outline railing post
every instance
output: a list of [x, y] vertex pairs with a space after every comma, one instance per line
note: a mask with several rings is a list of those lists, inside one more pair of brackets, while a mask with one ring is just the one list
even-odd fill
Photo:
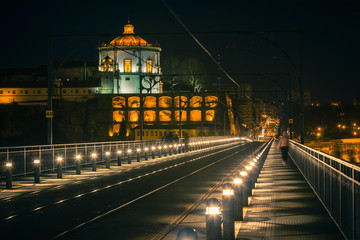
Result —
[[77, 154], [75, 158], [76, 168], [76, 174], [79, 175], [81, 174], [81, 156]]
[[6, 170], [6, 189], [12, 189], [12, 170], [13, 166], [12, 163], [8, 162], [5, 164]]
[[221, 238], [221, 220], [220, 203], [217, 199], [213, 198], [206, 200], [206, 240], [220, 240]]
[[40, 160], [34, 160], [34, 183], [40, 183]]
[[198, 240], [198, 237], [196, 231], [197, 230], [187, 227], [180, 229], [176, 236], [176, 240]]
[[105, 155], [106, 160], [105, 158], [106, 162], [106, 168], [110, 169], [110, 164], [111, 156], [111, 152], [109, 151], [105, 153], [106, 157]]
[[62, 159], [63, 161], [62, 157], [58, 157], [57, 160], [57, 178], [61, 179], [62, 177]]
[[118, 150], [117, 153], [117, 165], [120, 166], [121, 166], [122, 155], [122, 151], [120, 150]]
[[131, 151], [132, 153], [131, 149], [129, 149], [127, 150], [128, 164], [131, 164], [131, 160], [132, 156], [130, 155], [132, 154]]
[[238, 221], [244, 220], [243, 219], [243, 195], [242, 197], [243, 192], [242, 187], [243, 189], [242, 183], [243, 185], [242, 179], [239, 174], [234, 177], [233, 187], [234, 185], [234, 219]]
[[234, 190], [232, 184], [226, 182], [223, 186], [222, 200], [222, 204], [223, 224], [223, 240], [234, 240], [235, 236], [234, 221]]

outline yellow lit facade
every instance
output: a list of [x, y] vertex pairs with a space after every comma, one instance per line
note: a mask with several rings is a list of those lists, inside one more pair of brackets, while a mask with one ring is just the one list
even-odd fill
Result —
[[[180, 95], [172, 94], [145, 95], [143, 98], [143, 139], [157, 139], [165, 137], [168, 132], [178, 133], [180, 123], [183, 133], [187, 133], [191, 137], [199, 136], [201, 135], [206, 136], [223, 135], [224, 114], [227, 116], [225, 125], [227, 129], [225, 134], [237, 135], [237, 130], [235, 124], [235, 120], [232, 108], [228, 106], [219, 105], [219, 96], [215, 95], [194, 95], [189, 93]], [[140, 98], [138, 95], [130, 95], [112, 96], [112, 106], [113, 112], [112, 119], [113, 123], [112, 130], [114, 136], [119, 135], [121, 131], [128, 133], [129, 139], [139, 139], [140, 135], [137, 132], [141, 123]], [[223, 94], [221, 97], [223, 102], [227, 102], [231, 106], [231, 99]], [[120, 129], [126, 127], [126, 131]], [[180, 118], [180, 111], [181, 113], [181, 121]]]

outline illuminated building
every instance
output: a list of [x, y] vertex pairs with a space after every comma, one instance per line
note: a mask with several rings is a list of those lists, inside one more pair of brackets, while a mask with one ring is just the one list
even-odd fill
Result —
[[[213, 93], [199, 94], [189, 93], [180, 95], [174, 94], [153, 94], [144, 96], [144, 120], [143, 139], [159, 139], [163, 138], [171, 132], [174, 136], [176, 135], [180, 136], [180, 123], [181, 125], [182, 137], [186, 132], [189, 137], [223, 135], [224, 133], [224, 123], [226, 127], [225, 135], [234, 135], [239, 134], [239, 129], [237, 129], [233, 112], [231, 99], [225, 94]], [[129, 139], [140, 139], [139, 119], [140, 115], [140, 95], [126, 94], [116, 96], [112, 94], [112, 120], [113, 124], [109, 132], [111, 136], [120, 136], [122, 131]], [[220, 102], [228, 103], [225, 106], [220, 104]]]
[[149, 43], [134, 33], [134, 26], [129, 22], [124, 27], [124, 31], [122, 35], [114, 39], [108, 44], [103, 43], [98, 47], [99, 53], [99, 70], [101, 72], [101, 88], [100, 93], [119, 94], [140, 93], [140, 81], [142, 85], [143, 93], [162, 93], [162, 88], [160, 80], [161, 71], [160, 64], [160, 54], [161, 48], [155, 45]]
[[[7, 104], [14, 103], [24, 105], [47, 105], [48, 97], [48, 93], [47, 82], [44, 81], [40, 82], [9, 82], [1, 83], [0, 92], [0, 104]], [[87, 100], [95, 98], [98, 94], [99, 88], [96, 83], [86, 82], [79, 82], [63, 83], [58, 80], [55, 83], [53, 99], [68, 101], [79, 102], [86, 102]]]

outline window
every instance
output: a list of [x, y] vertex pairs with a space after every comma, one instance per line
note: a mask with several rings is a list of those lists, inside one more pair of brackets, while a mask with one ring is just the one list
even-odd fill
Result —
[[85, 90], [83, 90], [83, 93], [85, 93]]
[[23, 91], [20, 91], [20, 93], [23, 93]]
[[150, 135], [153, 136], [153, 131], [152, 132], [151, 130]]
[[145, 131], [145, 136], [148, 136], [148, 131]]
[[162, 131], [159, 131], [159, 136], [162, 136]]
[[16, 91], [14, 90], [11, 92], [14, 94], [16, 94]]
[[159, 135], [158, 134], [157, 130], [156, 132], [155, 130], [155, 136]]
[[137, 131], [137, 136], [140, 136], [140, 131]]
[[66, 94], [66, 90], [63, 90], [63, 94]]
[[0, 90], [0, 94], [3, 94], [3, 90]]
[[38, 90], [37, 93], [40, 94], [41, 94], [41, 90]]
[[91, 93], [91, 90], [89, 88], [88, 93]]
[[79, 91], [78, 88], [77, 90], [76, 88], [75, 93], [77, 93], [78, 95]]
[[125, 59], [124, 62], [124, 72], [129, 73], [131, 72], [131, 60], [129, 59]]
[[25, 90], [25, 94], [28, 94], [28, 90]]
[[148, 73], [152, 73], [152, 60], [147, 60], [147, 68], [146, 72]]
[[130, 81], [130, 77], [126, 77], [125, 79], [126, 81]]

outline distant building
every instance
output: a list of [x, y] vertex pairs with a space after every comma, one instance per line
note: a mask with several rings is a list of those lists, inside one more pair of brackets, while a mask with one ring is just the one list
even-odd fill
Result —
[[[7, 104], [14, 103], [24, 105], [47, 105], [48, 97], [48, 89], [46, 81], [35, 82], [29, 81], [19, 81], [15, 82], [1, 82], [0, 93], [0, 104]], [[54, 99], [69, 101], [81, 102], [85, 102], [90, 99], [95, 98], [98, 93], [100, 88], [96, 82], [62, 82], [58, 80], [55, 83], [53, 98]]]
[[114, 39], [108, 44], [103, 43], [98, 47], [99, 53], [99, 71], [102, 72], [101, 77], [101, 86], [100, 93], [119, 94], [140, 93], [140, 82], [143, 93], [162, 93], [162, 86], [160, 80], [161, 73], [160, 62], [160, 55], [161, 49], [159, 46], [149, 43], [134, 33], [134, 27], [130, 22], [124, 26], [124, 31], [122, 35]]

